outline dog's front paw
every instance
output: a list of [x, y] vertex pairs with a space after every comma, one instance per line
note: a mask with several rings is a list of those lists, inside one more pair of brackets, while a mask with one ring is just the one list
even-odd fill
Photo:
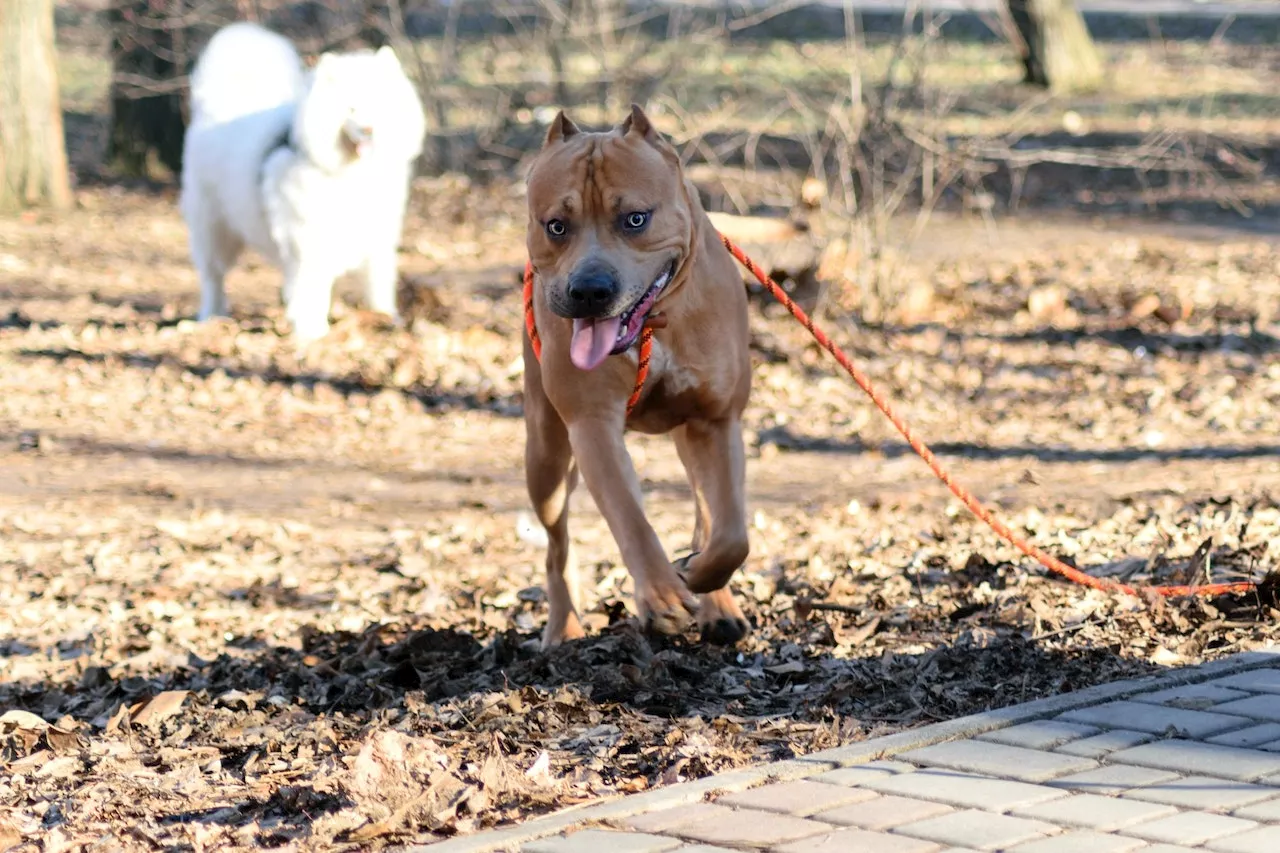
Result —
[[648, 630], [667, 635], [681, 634], [689, 626], [692, 614], [698, 610], [698, 602], [673, 571], [668, 578], [654, 580], [642, 585], [637, 583], [636, 604], [641, 624]]
[[719, 645], [733, 645], [745, 637], [750, 631], [750, 626], [744, 614], [727, 587], [710, 593], [703, 595], [697, 614], [697, 619], [702, 639], [707, 642]]
[[565, 614], [551, 613], [541, 641], [542, 650], [546, 651], [554, 648], [567, 641], [581, 639], [586, 636], [576, 612], [570, 610]]

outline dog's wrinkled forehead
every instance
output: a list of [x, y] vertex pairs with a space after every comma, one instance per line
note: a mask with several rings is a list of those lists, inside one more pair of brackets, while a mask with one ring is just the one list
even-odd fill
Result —
[[659, 149], [643, 139], [614, 131], [606, 133], [579, 133], [555, 145], [550, 145], [539, 155], [528, 177], [528, 194], [531, 214], [535, 220], [544, 221], [549, 218], [583, 218], [606, 220], [632, 210], [648, 211], [679, 197], [680, 171]]

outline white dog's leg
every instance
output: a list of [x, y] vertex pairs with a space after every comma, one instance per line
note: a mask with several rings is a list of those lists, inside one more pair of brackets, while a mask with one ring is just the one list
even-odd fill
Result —
[[374, 250], [366, 260], [363, 270], [366, 287], [366, 302], [370, 310], [386, 314], [398, 325], [401, 321], [397, 307], [398, 262], [395, 246], [393, 245], [385, 249]]
[[201, 304], [197, 319], [202, 322], [229, 314], [229, 306], [225, 291], [225, 277], [244, 246], [235, 235], [229, 234], [221, 222], [211, 221], [204, 217], [193, 217], [189, 225], [189, 240], [192, 259], [200, 281], [201, 293]]
[[328, 332], [333, 278], [299, 263], [286, 271], [286, 282], [283, 290], [286, 295], [286, 315], [292, 325], [294, 335], [300, 346], [324, 337]]

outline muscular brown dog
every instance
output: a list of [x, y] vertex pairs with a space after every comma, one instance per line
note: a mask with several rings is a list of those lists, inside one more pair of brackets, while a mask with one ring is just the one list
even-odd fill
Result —
[[[734, 643], [750, 628], [725, 584], [749, 554], [744, 501], [744, 455], [740, 423], [750, 387], [746, 296], [741, 277], [682, 171], [677, 153], [636, 106], [630, 115], [617, 129], [603, 133], [581, 132], [565, 115], [558, 115], [528, 176], [528, 251], [535, 271], [534, 312], [542, 346], [540, 364], [526, 334], [524, 342], [527, 482], [533, 505], [550, 538], [547, 559], [549, 619], [543, 638], [544, 648], [584, 635], [575, 607], [576, 573], [568, 529], [568, 502], [580, 472], [611, 530], [634, 582], [637, 609], [643, 624], [666, 634], [682, 631], [695, 611], [705, 640]], [[671, 432], [697, 501], [693, 548], [682, 579], [644, 515], [640, 484], [622, 435], [627, 427], [651, 434]], [[661, 314], [666, 326], [655, 331], [649, 373], [641, 399], [628, 419], [625, 408], [637, 374], [637, 346], [646, 319]]]

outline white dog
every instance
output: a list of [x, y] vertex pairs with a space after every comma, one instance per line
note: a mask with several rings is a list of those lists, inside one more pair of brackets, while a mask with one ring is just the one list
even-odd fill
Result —
[[181, 209], [189, 229], [191, 254], [201, 282], [200, 320], [228, 313], [224, 277], [244, 247], [251, 247], [284, 271], [283, 300], [296, 337], [303, 343], [326, 335], [333, 282], [344, 273], [358, 270], [365, 278], [368, 307], [396, 318], [397, 247], [400, 239], [412, 165], [421, 150], [425, 128], [422, 104], [391, 49], [322, 55], [312, 72], [306, 72], [295, 48], [285, 38], [254, 24], [236, 23], [217, 32], [195, 65], [191, 90], [191, 121], [185, 140]]

